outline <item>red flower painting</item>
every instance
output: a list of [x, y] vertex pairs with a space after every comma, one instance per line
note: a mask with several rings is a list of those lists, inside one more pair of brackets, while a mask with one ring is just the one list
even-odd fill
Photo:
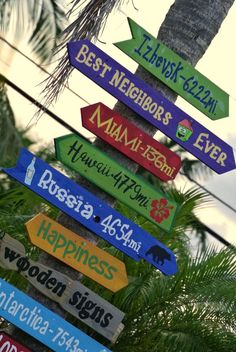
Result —
[[167, 199], [163, 198], [159, 199], [161, 200], [154, 199], [151, 204], [152, 208], [150, 212], [150, 216], [157, 222], [160, 223], [164, 220], [168, 218], [170, 215], [170, 210], [174, 208], [173, 206], [169, 206], [167, 205], [168, 203]]

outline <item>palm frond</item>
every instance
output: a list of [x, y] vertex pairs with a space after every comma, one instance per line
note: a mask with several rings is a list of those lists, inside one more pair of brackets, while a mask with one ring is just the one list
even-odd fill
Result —
[[[55, 54], [57, 54], [66, 48], [67, 41], [77, 41], [85, 38], [89, 40], [98, 39], [99, 34], [103, 29], [106, 22], [107, 18], [111, 11], [118, 7], [125, 0], [90, 0], [79, 12], [78, 16], [75, 21], [70, 24], [62, 33], [60, 37], [60, 42], [55, 50]], [[68, 84], [69, 77], [73, 69], [68, 60], [67, 53], [64, 53], [61, 58], [57, 66], [50, 77], [46, 81], [47, 83], [43, 92], [45, 99], [45, 105], [48, 106], [55, 100], [56, 100], [63, 89], [64, 86]], [[72, 3], [72, 7], [68, 14], [70, 14], [77, 8], [82, 6], [84, 2], [80, 0], [74, 0]]]
[[[53, 49], [55, 48], [56, 44], [57, 36], [59, 36], [65, 26], [65, 12], [62, 6], [62, 2], [58, 0], [43, 0], [37, 20], [35, 23], [33, 31], [28, 41], [32, 48], [32, 52], [40, 58], [42, 62], [49, 61], [53, 53]], [[36, 8], [37, 6], [37, 1], [34, 1]], [[32, 20], [34, 18], [32, 15]]]
[[200, 254], [194, 259], [186, 258], [180, 263], [179, 272], [173, 277], [166, 277], [156, 274], [155, 270], [144, 272], [143, 281], [138, 278], [134, 283], [129, 285], [124, 291], [115, 295], [120, 297], [116, 303], [123, 302], [126, 313], [125, 322], [126, 328], [121, 335], [117, 343], [113, 348], [114, 352], [122, 351], [127, 352], [134, 347], [137, 352], [145, 350], [174, 352], [211, 351], [234, 351], [236, 340], [235, 328], [236, 324], [236, 305], [235, 301], [236, 285], [236, 269], [235, 250], [225, 249], [216, 254], [213, 248], [209, 248], [206, 252]]
[[5, 35], [8, 33], [14, 33], [14, 41], [22, 39], [29, 43], [33, 52], [40, 60], [42, 62], [49, 60], [52, 54], [52, 51], [56, 43], [56, 38], [62, 31], [65, 26], [65, 12], [62, 0], [41, 0], [33, 1], [29, 0], [21, 1], [13, 0], [4, 1], [1, 5], [0, 18], [0, 30]]

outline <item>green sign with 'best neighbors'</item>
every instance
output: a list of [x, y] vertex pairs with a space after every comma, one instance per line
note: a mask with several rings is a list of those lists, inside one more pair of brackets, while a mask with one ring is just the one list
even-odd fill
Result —
[[211, 119], [214, 120], [220, 119], [229, 115], [229, 95], [217, 86], [188, 63], [158, 40], [129, 18], [128, 19], [133, 38], [132, 39], [120, 42], [114, 44], [155, 76], [180, 95], [187, 101], [201, 111]]

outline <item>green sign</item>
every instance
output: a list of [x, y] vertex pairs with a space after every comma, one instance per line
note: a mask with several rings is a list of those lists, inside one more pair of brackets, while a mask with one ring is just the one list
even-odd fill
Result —
[[162, 193], [139, 177], [134, 174], [123, 167], [114, 160], [80, 137], [72, 134], [61, 137], [55, 139], [56, 158], [72, 169], [78, 172], [84, 177], [98, 186], [148, 219], [164, 230], [169, 231], [172, 227], [177, 209], [177, 204], [173, 201], [169, 199]]
[[178, 55], [167, 47], [160, 41], [147, 32], [130, 18], [128, 18], [129, 23], [133, 38], [131, 39], [113, 44], [132, 58], [155, 76], [180, 95], [187, 101], [201, 111], [211, 119], [216, 120], [229, 116], [229, 95], [217, 86], [207, 78], [195, 69]]

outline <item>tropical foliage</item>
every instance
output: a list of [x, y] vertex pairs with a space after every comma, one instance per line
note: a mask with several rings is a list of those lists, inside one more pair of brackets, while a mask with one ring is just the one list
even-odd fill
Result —
[[[206, 194], [195, 188], [181, 192], [173, 184], [164, 188], [167, 193], [182, 205], [177, 216], [176, 224], [171, 235], [159, 230], [156, 226], [137, 214], [121, 203], [117, 204], [117, 210], [134, 221], [174, 251], [176, 255], [179, 269], [178, 273], [172, 277], [165, 277], [146, 262], [135, 262], [104, 241], [99, 241], [99, 246], [124, 261], [126, 266], [129, 279], [129, 285], [118, 293], [112, 294], [87, 278], [83, 278], [83, 283], [126, 313], [124, 321], [125, 328], [114, 345], [77, 320], [73, 317], [67, 316], [71, 322], [96, 339], [116, 352], [141, 351], [187, 352], [212, 351], [234, 351], [236, 340], [235, 328], [236, 314], [235, 296], [236, 292], [236, 269], [235, 252], [231, 249], [225, 249], [218, 253], [212, 248], [198, 254], [196, 258], [192, 258], [189, 248], [189, 240], [185, 234], [187, 230], [196, 231], [197, 218], [195, 212], [200, 206], [207, 205], [209, 200]], [[58, 210], [48, 205], [39, 197], [24, 187], [2, 174], [0, 201], [0, 219], [1, 229], [7, 232], [22, 242], [31, 258], [37, 259], [40, 251], [31, 245], [26, 235], [24, 223], [38, 212], [43, 211], [53, 218], [57, 218]], [[19, 279], [19, 274], [1, 269], [0, 275], [21, 289], [26, 290], [27, 284], [25, 279]], [[38, 155], [54, 166], [61, 167], [48, 149], [39, 151]], [[70, 177], [75, 176], [66, 170]]]
[[[187, 233], [204, 234], [196, 214], [199, 207], [208, 205], [209, 199], [205, 193], [196, 188], [178, 191], [174, 183], [163, 184], [143, 171], [139, 171], [152, 183], [181, 205], [178, 212], [174, 229], [169, 235], [120, 203], [116, 204], [117, 209], [166, 245], [176, 254], [179, 270], [174, 277], [165, 277], [145, 261], [135, 262], [103, 241], [99, 241], [99, 246], [124, 261], [129, 279], [129, 285], [114, 295], [90, 280], [83, 277], [83, 283], [126, 313], [124, 321], [125, 327], [114, 345], [71, 316], [67, 316], [68, 320], [96, 339], [116, 352], [142, 351], [165, 352], [236, 352], [236, 305], [235, 301], [236, 287], [236, 272], [235, 251], [229, 248], [216, 253], [212, 247], [199, 253], [196, 258], [192, 258]], [[19, 17], [18, 21], [24, 21], [25, 26], [21, 23], [21, 32], [15, 31], [16, 36], [30, 33], [27, 39], [31, 47], [41, 60], [47, 59], [54, 44], [56, 35], [61, 31], [61, 18], [63, 14], [59, 1], [53, 0], [22, 1], [2, 0], [0, 12], [1, 31], [5, 33], [16, 20], [10, 18], [10, 14], [19, 12], [20, 7], [24, 2], [24, 14], [28, 12], [28, 17]], [[45, 211], [51, 218], [57, 218], [58, 210], [45, 203], [41, 198], [1, 173], [0, 194], [0, 228], [22, 242], [29, 256], [36, 260], [40, 254], [39, 250], [31, 245], [26, 235], [24, 223], [40, 211]], [[91, 0], [85, 7], [85, 11], [80, 13], [77, 20], [64, 33], [64, 42], [72, 38], [96, 37], [103, 25], [107, 15], [115, 5], [119, 4], [122, 0]], [[207, 28], [201, 33], [191, 33], [185, 42], [190, 44], [191, 38], [198, 38], [196, 54], [176, 41], [176, 47], [181, 49], [189, 61], [196, 63], [216, 33], [224, 15], [214, 25], [214, 32]], [[56, 78], [48, 81], [49, 95], [49, 102], [61, 91], [60, 83], [65, 82], [71, 70], [63, 59], [58, 67]], [[184, 152], [170, 141], [166, 141], [167, 146], [177, 149], [182, 156], [183, 164], [182, 172], [189, 175], [207, 170], [203, 167], [199, 168], [199, 163], [188, 159]], [[0, 275], [22, 290], [27, 290], [27, 283], [25, 279], [20, 278], [20, 274], [0, 269]], [[44, 149], [36, 153], [52, 165], [63, 166], [57, 164], [52, 153]], [[170, 31], [178, 13], [173, 6], [169, 15], [171, 26], [162, 27], [161, 35]], [[8, 116], [4, 108], [0, 114], [0, 124], [7, 115], [12, 124], [12, 129], [14, 132], [14, 117], [12, 111]], [[188, 0], [188, 9], [198, 4], [201, 9], [209, 2]], [[30, 148], [32, 143], [23, 136], [17, 146], [24, 144]], [[180, 21], [177, 33], [189, 33]], [[176, 4], [183, 9], [187, 8], [185, 0], [177, 0]], [[0, 156], [10, 155], [10, 149], [5, 146]], [[82, 0], [73, 0], [73, 12]], [[9, 147], [11, 128], [7, 125], [7, 138]], [[228, 1], [224, 8], [225, 16], [232, 1]], [[168, 92], [168, 93], [174, 101], [174, 92]], [[10, 159], [7, 165], [13, 165], [14, 161]], [[65, 170], [71, 178], [76, 176]], [[46, 39], [50, 34], [51, 42]], [[196, 46], [195, 39], [191, 43]], [[58, 48], [63, 47], [63, 42]]]
[[[65, 26], [65, 11], [62, 6], [63, 0], [39, 0], [35, 1], [29, 0], [0, 0], [0, 48], [2, 53], [7, 57], [8, 64], [10, 64], [12, 57], [12, 51], [8, 52], [10, 48], [9, 43], [16, 47], [20, 44], [24, 43], [28, 45], [35, 59], [41, 63], [49, 62], [56, 44], [56, 39]], [[16, 128], [14, 115], [7, 94], [7, 90], [3, 79], [0, 75], [0, 147], [1, 163], [6, 162], [9, 158], [16, 157], [19, 148], [22, 142], [21, 135]], [[8, 37], [8, 44], [6, 41]]]
[[41, 62], [49, 61], [52, 55], [52, 50], [55, 46], [57, 37], [65, 26], [65, 11], [62, 6], [63, 2], [60, 0], [39, 0], [35, 1], [27, 0], [22, 1], [16, 0], [1, 0], [0, 13], [0, 30], [1, 36], [6, 37], [9, 33], [15, 42], [24, 40], [30, 46], [33, 53], [35, 55], [39, 58]]

